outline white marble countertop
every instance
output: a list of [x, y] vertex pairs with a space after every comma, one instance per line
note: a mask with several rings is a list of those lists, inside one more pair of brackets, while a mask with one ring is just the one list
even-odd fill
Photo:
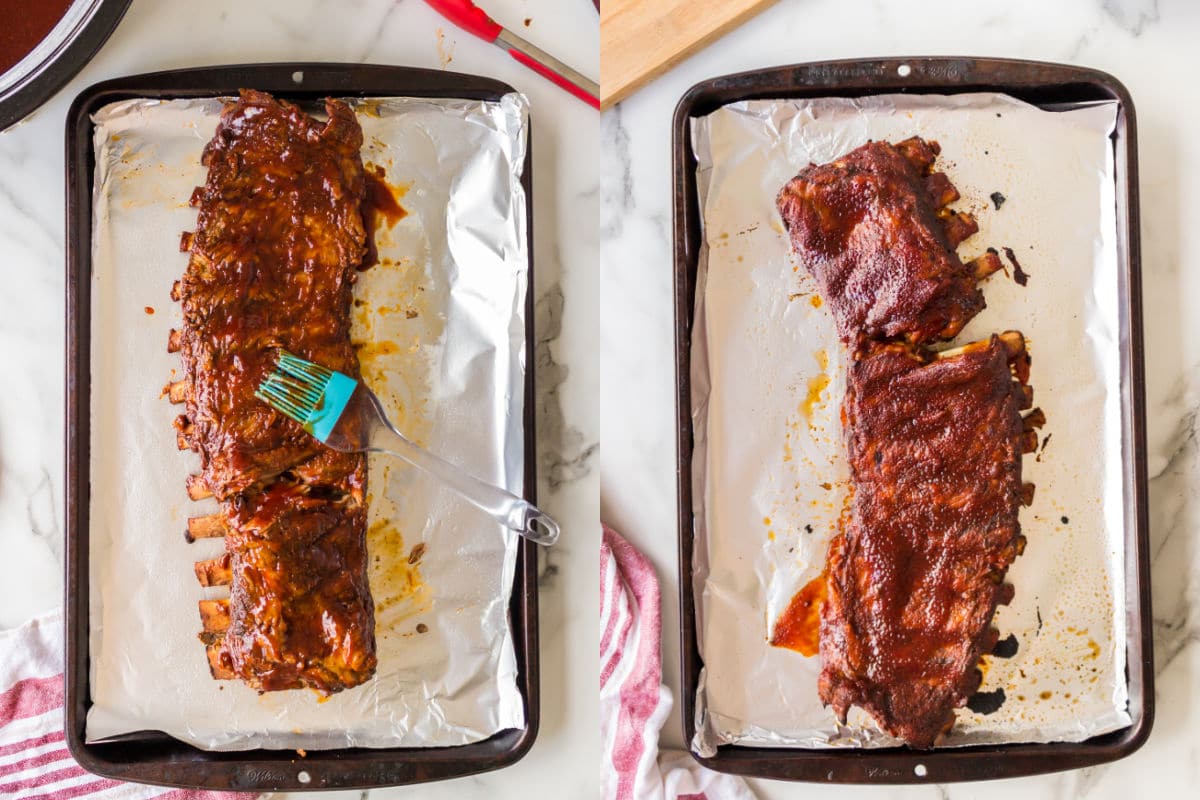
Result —
[[[496, 48], [459, 31], [418, 0], [207, 0], [137, 0], [102, 51], [64, 90], [28, 120], [0, 135], [0, 262], [9, 287], [0, 294], [0, 365], [8, 389], [0, 395], [0, 546], [12, 570], [0, 586], [0, 629], [61, 604], [63, 539], [64, 119], [72, 98], [87, 85], [116, 76], [183, 67], [269, 61], [345, 61], [441, 68], [499, 78], [529, 96], [533, 123], [538, 409], [542, 504], [563, 524], [563, 538], [543, 565], [541, 585], [541, 729], [530, 755], [510, 769], [452, 782], [371, 792], [371, 798], [513, 798], [533, 796], [587, 797], [593, 790], [599, 738], [596, 706], [598, 617], [596, 610], [597, 475], [592, 463], [598, 440], [598, 364], [594, 356], [594, 333], [598, 324], [597, 290], [598, 141], [595, 111], [524, 68]], [[485, 7], [498, 21], [594, 78], [599, 72], [598, 19], [590, 0], [490, 0]]]
[[1200, 742], [1200, 632], [1200, 557], [1194, 535], [1200, 524], [1200, 450], [1195, 439], [1200, 393], [1200, 329], [1189, 302], [1200, 296], [1200, 272], [1182, 265], [1180, 256], [1200, 246], [1200, 231], [1187, 222], [1186, 199], [1200, 182], [1200, 144], [1191, 141], [1200, 110], [1193, 101], [1200, 5], [1181, 0], [1014, 0], [998, 4], [852, 0], [783, 0], [606, 113], [602, 125], [602, 309], [602, 516], [651, 556], [664, 583], [664, 671], [676, 695], [676, 707], [664, 731], [664, 746], [683, 747], [679, 705], [674, 432], [671, 197], [671, 116], [677, 100], [693, 83], [719, 75], [796, 62], [872, 56], [971, 55], [1026, 58], [1079, 64], [1111, 72], [1130, 89], [1136, 108], [1140, 142], [1143, 269], [1149, 437], [1157, 718], [1148, 744], [1125, 761], [1081, 771], [992, 783], [873, 789], [752, 781], [760, 799], [866, 796], [913, 798], [1125, 798], [1152, 782], [1156, 794], [1192, 795], [1200, 775], [1196, 753]]

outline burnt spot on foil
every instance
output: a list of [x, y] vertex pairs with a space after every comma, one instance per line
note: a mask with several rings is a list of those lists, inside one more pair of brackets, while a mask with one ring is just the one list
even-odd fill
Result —
[[1040, 463], [1046, 447], [1052, 436], [1052, 433], [1047, 433], [1043, 439], [1038, 453], [1035, 460]]
[[983, 715], [989, 715], [999, 710], [1006, 700], [1006, 693], [1002, 687], [990, 692], [976, 692], [967, 702], [967, 706], [971, 711]]
[[1008, 659], [1014, 657], [1018, 651], [1019, 647], [1019, 642], [1014, 634], [1009, 634], [1005, 639], [998, 641], [991, 654], [997, 658]]
[[1008, 247], [1003, 247], [1004, 252], [1014, 269], [1014, 279], [1016, 283], [1022, 286], [1026, 286], [1030, 276], [1022, 268], [1016, 257], [1012, 248]]

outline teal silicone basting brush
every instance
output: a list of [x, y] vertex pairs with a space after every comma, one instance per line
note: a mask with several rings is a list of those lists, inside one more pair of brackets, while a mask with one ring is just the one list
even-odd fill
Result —
[[389, 421], [378, 398], [364, 385], [345, 375], [281, 350], [274, 370], [254, 392], [257, 397], [296, 422], [326, 446], [342, 452], [385, 452], [396, 456], [431, 475], [513, 531], [541, 545], [552, 545], [559, 537], [559, 527], [553, 519], [525, 500], [505, 490], [478, 479], [452, 464], [430, 453], [403, 436]]

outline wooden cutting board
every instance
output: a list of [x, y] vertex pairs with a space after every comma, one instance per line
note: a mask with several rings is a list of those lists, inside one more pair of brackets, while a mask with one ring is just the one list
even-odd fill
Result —
[[775, 0], [604, 0], [601, 4], [601, 94], [602, 110], [609, 107], [688, 56], [775, 2]]

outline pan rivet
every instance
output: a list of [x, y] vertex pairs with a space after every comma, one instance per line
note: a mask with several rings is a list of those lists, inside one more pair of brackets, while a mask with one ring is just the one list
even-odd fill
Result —
[[294, 83], [298, 84], [302, 84], [304, 79], [304, 75], [303, 71], [294, 71], [291, 77]]
[[911, 66], [907, 64], [902, 64], [898, 67], [897, 72], [900, 77], [906, 77], [910, 75], [912, 71]]
[[303, 784], [307, 784], [311, 782], [311, 775], [306, 771], [300, 771], [297, 775], [297, 779], [299, 783]]
[[924, 777], [928, 774], [928, 770], [924, 764], [919, 764], [915, 766], [914, 771], [915, 775], [919, 777]]

